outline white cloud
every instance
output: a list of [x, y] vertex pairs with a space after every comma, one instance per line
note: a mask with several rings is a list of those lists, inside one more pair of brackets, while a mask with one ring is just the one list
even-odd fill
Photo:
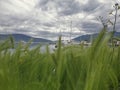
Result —
[[[12, 15], [17, 14], [22, 14], [27, 13], [33, 9], [35, 5], [32, 1], [34, 0], [31, 0], [31, 3], [25, 2], [28, 0], [20, 0], [22, 1], [18, 0], [3, 0], [5, 1], [0, 1], [0, 8], [2, 8], [2, 11], [1, 12], [3, 13]], [[33, 3], [33, 4], [32, 5], [32, 3]]]
[[[117, 1], [111, 0], [108, 1], [106, 0], [64, 0], [0, 0], [0, 33], [22, 33], [29, 34], [33, 36], [50, 38], [51, 37], [56, 37], [60, 31], [61, 29], [61, 31], [64, 35], [69, 36], [70, 28], [70, 23], [72, 20], [72, 28], [74, 32], [73, 33], [74, 37], [79, 35], [80, 34], [91, 33], [95, 32], [99, 32], [102, 26], [101, 27], [100, 23], [95, 19], [100, 16], [107, 17], [108, 17], [108, 15], [109, 11], [113, 9], [113, 7], [114, 3], [120, 1], [118, 0]], [[77, 34], [76, 33], [76, 32], [82, 32]], [[43, 33], [44, 31], [44, 35]]]

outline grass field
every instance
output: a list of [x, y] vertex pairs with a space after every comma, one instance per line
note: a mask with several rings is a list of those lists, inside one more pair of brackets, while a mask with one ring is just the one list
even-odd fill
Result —
[[85, 48], [82, 46], [75, 46], [73, 45], [68, 47], [62, 48], [61, 47], [61, 40], [59, 39], [58, 45], [58, 49], [53, 53], [49, 53], [49, 49], [47, 48], [46, 47], [47, 52], [45, 53], [40, 53], [40, 46], [36, 47], [35, 49], [29, 50], [29, 43], [25, 46], [24, 47], [21, 43], [16, 47], [14, 52], [9, 51], [10, 48], [14, 48], [14, 39], [10, 38], [4, 42], [0, 42], [0, 90], [120, 90], [120, 47], [114, 47], [114, 49], [108, 45], [108, 42], [112, 35], [110, 34], [106, 34], [106, 30], [102, 30], [98, 37], [93, 43], [91, 47]]

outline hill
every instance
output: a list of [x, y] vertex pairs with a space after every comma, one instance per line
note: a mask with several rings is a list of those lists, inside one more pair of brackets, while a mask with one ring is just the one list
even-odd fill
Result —
[[[88, 34], [80, 36], [77, 37], [72, 40], [79, 41], [90, 41], [91, 39], [95, 39], [98, 35], [98, 33], [94, 34]], [[114, 37], [120, 37], [120, 32], [115, 32]]]
[[53, 41], [41, 38], [35, 38], [27, 35], [21, 34], [0, 34], [0, 39], [2, 40], [6, 39], [11, 36], [14, 38], [15, 42], [23, 41], [27, 42], [31, 39], [33, 39], [33, 42], [51, 42]]

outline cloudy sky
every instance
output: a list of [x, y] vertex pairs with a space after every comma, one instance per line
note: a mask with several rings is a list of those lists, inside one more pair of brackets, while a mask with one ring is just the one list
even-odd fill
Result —
[[[99, 32], [100, 31], [102, 27], [101, 23], [97, 18], [100, 16], [104, 17], [104, 20], [107, 19], [111, 18], [111, 21], [113, 16], [108, 15], [111, 10], [114, 10], [113, 6], [116, 2], [120, 3], [120, 0], [0, 0], [0, 33], [18, 33], [30, 35], [36, 37], [40, 37], [50, 39], [52, 40], [57, 39], [57, 38], [61, 33], [65, 39], [66, 38], [70, 36], [70, 33], [72, 33], [72, 37], [74, 37], [85, 34], [94, 33]], [[120, 19], [118, 17], [117, 22], [117, 31], [120, 31], [119, 28], [119, 23]], [[71, 29], [72, 26], [72, 31]]]

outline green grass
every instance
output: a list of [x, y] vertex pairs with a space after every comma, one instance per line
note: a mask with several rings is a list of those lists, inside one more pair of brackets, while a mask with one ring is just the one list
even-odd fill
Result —
[[0, 90], [120, 90], [120, 47], [114, 47], [114, 52], [112, 47], [108, 46], [108, 42], [112, 35], [110, 34], [106, 34], [106, 30], [103, 29], [97, 39], [93, 42], [92, 46], [87, 48], [83, 48], [83, 46], [71, 46], [63, 48], [61, 48], [61, 36], [59, 39], [58, 45], [58, 49], [53, 53], [49, 53], [49, 49], [47, 47], [47, 53], [42, 53], [41, 54], [39, 50], [40, 46], [36, 47], [35, 49], [29, 50], [29, 43], [25, 46], [24, 47], [21, 43], [16, 47], [14, 52], [10, 52], [8, 48], [14, 48], [13, 39], [11, 38], [5, 41], [0, 43]]

